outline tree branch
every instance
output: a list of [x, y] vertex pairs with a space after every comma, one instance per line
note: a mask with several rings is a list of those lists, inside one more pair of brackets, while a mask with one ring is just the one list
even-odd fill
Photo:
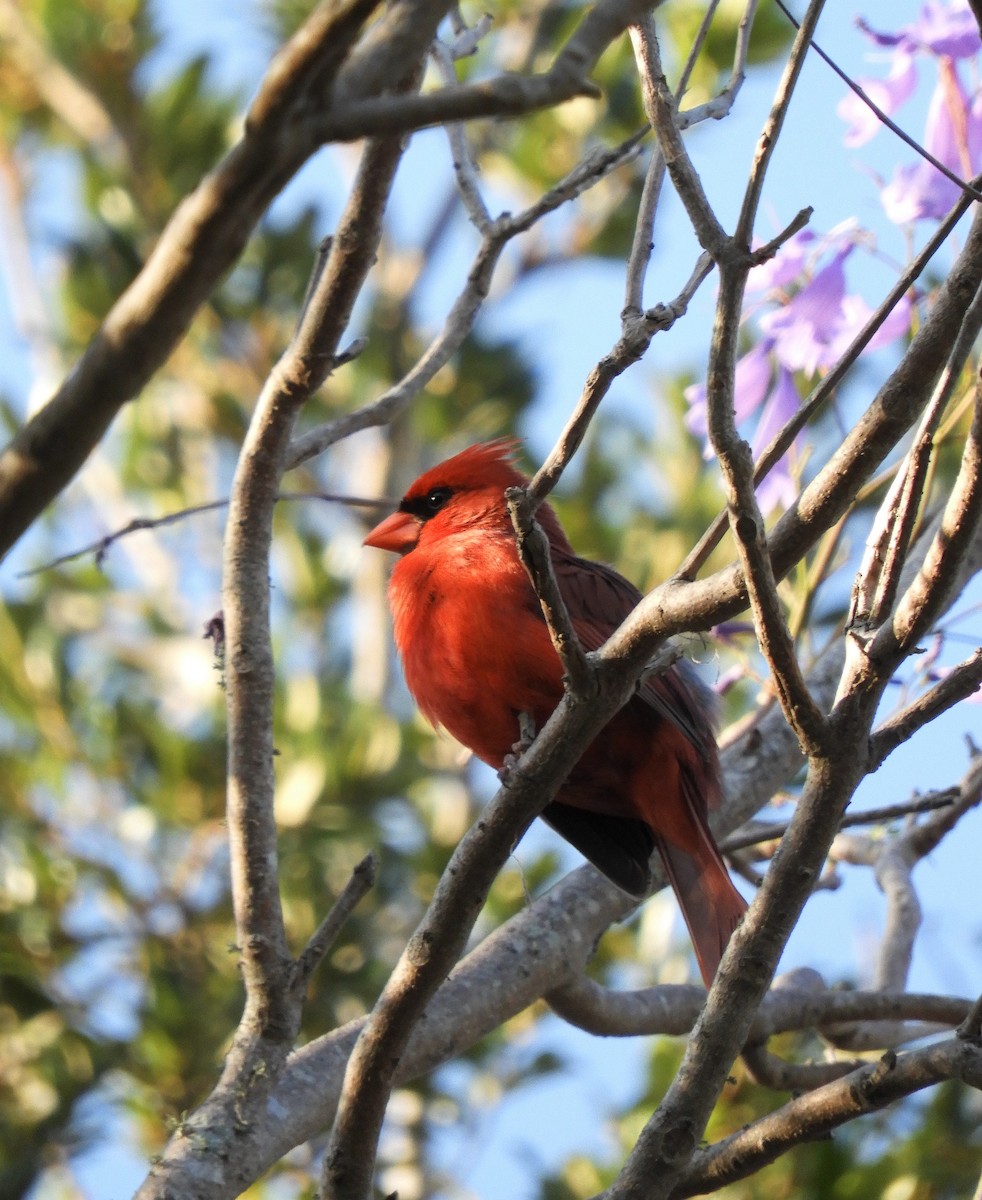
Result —
[[579, 195], [636, 154], [637, 134], [613, 148], [595, 150], [535, 203], [518, 214], [501, 214], [487, 228], [472, 264], [464, 287], [454, 302], [441, 330], [404, 378], [371, 403], [298, 436], [290, 446], [289, 467], [296, 467], [356, 432], [392, 422], [422, 390], [460, 347], [471, 330], [490, 289], [493, 276], [504, 248], [512, 239], [531, 228], [543, 217]]
[[[0, 556], [6, 552], [40, 512], [74, 476], [124, 403], [133, 398], [168, 357], [197, 311], [242, 250], [252, 230], [269, 203], [318, 145], [286, 131], [286, 92], [305, 86], [305, 78], [285, 81], [274, 71], [261, 85], [253, 108], [268, 115], [248, 126], [240, 141], [177, 209], [139, 275], [116, 302], [76, 366], [49, 402], [18, 432], [0, 456]], [[308, 42], [312, 27], [317, 30], [317, 46], [308, 45], [307, 68], [322, 86], [328, 81], [317, 65], [318, 54], [334, 70], [359, 35], [378, 0], [345, 0], [338, 4], [323, 4], [283, 50]]]
[[822, 1138], [832, 1130], [857, 1117], [877, 1111], [902, 1098], [947, 1079], [961, 1079], [976, 1087], [982, 1086], [982, 1051], [961, 1039], [955, 1038], [898, 1057], [889, 1051], [878, 1063], [867, 1065], [840, 1080], [811, 1091], [706, 1150], [697, 1152], [685, 1177], [670, 1195], [676, 1200], [715, 1190], [755, 1173], [797, 1145]]

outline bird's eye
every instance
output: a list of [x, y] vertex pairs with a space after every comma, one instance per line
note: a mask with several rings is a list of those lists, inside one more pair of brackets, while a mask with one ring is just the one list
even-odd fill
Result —
[[422, 521], [425, 521], [437, 514], [444, 506], [453, 494], [453, 489], [448, 486], [441, 486], [431, 489], [428, 493], [404, 498], [400, 506], [400, 511], [408, 513]]
[[448, 487], [439, 487], [431, 490], [425, 497], [425, 508], [428, 515], [435, 515], [446, 503], [452, 494], [452, 490]]

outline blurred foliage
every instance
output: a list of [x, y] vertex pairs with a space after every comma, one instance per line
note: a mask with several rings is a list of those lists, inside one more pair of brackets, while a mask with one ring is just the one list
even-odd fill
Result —
[[[135, 1152], [152, 1154], [213, 1083], [241, 1004], [226, 872], [221, 674], [200, 631], [219, 604], [220, 515], [211, 515], [114, 544], [101, 567], [87, 557], [11, 585], [0, 633], [0, 1195], [18, 1200], [99, 1137], [105, 1111], [124, 1112]], [[381, 876], [313, 983], [302, 1036], [310, 1039], [368, 1009], [479, 803], [455, 748], [423, 727], [400, 690], [381, 631], [382, 564], [359, 557], [360, 519], [322, 504], [293, 503], [277, 512], [274, 564], [281, 881], [289, 938], [299, 950], [365, 852], [380, 852]], [[0, 135], [5, 163], [38, 259], [57, 267], [48, 350], [66, 370], [142, 263], [172, 210], [231, 144], [247, 93], [215, 84], [219, 44], [163, 71], [156, 60], [165, 38], [157, 9], [132, 0], [24, 0], [25, 38], [0, 58]], [[309, 187], [278, 204], [162, 372], [117, 422], [98, 458], [26, 543], [37, 565], [125, 525], [133, 515], [161, 515], [226, 494], [253, 400], [290, 335], [319, 239], [332, 228], [351, 151], [341, 147]], [[679, 432], [653, 442], [641, 427], [603, 416], [556, 503], [576, 545], [645, 586], [673, 570], [720, 504], [693, 439]], [[515, 343], [478, 332], [386, 439], [374, 436], [296, 474], [290, 485], [395, 495], [424, 465], [473, 440], [523, 429], [537, 399], [536, 371]], [[452, 1069], [396, 1094], [383, 1149], [384, 1179], [407, 1197], [449, 1187], [428, 1152], [436, 1132], [456, 1123], [471, 1137], [494, 1098], [566, 1069], [562, 1057], [535, 1047], [538, 1008], [487, 1039]], [[642, 122], [625, 43], [606, 54], [596, 74], [609, 105], [575, 102], [520, 122], [476, 127], [482, 174], [514, 207], [536, 197], [579, 161], [587, 144], [623, 140]], [[359, 320], [369, 348], [331, 381], [304, 417], [310, 423], [374, 398], [411, 366], [433, 332], [419, 302], [439, 245], [456, 227], [436, 220], [428, 255], [390, 232]], [[525, 238], [510, 257], [514, 286], [570, 256], [625, 256], [642, 176], [635, 165], [611, 175], [570, 211]], [[955, 1139], [978, 1140], [978, 1119], [957, 1089], [942, 1089], [922, 1108], [914, 1138], [883, 1152], [876, 1168], [945, 1182], [910, 1195], [948, 1196], [965, 1167]], [[459, 65], [463, 77], [544, 65], [583, 10], [575, 4], [504, 2], [479, 53]], [[763, 1187], [819, 1197], [849, 1176], [858, 1132], [787, 1161]], [[497, 926], [557, 876], [561, 852], [553, 845], [504, 871], [489, 901], [484, 927]], [[736, 9], [724, 3], [689, 88], [692, 103], [717, 89], [730, 68]], [[264, 44], [295, 27], [309, 7], [294, 0], [274, 0], [236, 14], [238, 37]], [[580, 1160], [541, 1184], [543, 1197], [587, 1196], [607, 1177], [604, 1166]], [[674, 1043], [653, 1043], [649, 1087], [619, 1125], [627, 1131], [667, 1085], [678, 1054]], [[667, 10], [664, 25], [670, 60], [682, 61], [701, 8], [687, 0]], [[619, 927], [606, 938], [595, 966], [606, 976], [634, 957], [639, 925]], [[755, 58], [774, 56], [790, 34], [766, 3], [755, 31]], [[741, 1081], [716, 1118], [735, 1127], [769, 1102]], [[308, 1158], [300, 1151], [278, 1168], [278, 1195], [309, 1195]], [[63, 66], [95, 103], [88, 126], [58, 79]], [[679, 430], [682, 382], [664, 385], [665, 428]], [[455, 254], [443, 292], [459, 288], [468, 264]], [[20, 417], [20, 398], [2, 398], [6, 424]], [[57, 234], [36, 215], [56, 209]]]

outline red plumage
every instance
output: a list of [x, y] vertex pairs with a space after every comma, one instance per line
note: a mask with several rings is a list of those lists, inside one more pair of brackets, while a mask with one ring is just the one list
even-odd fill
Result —
[[[388, 588], [396, 639], [409, 688], [424, 714], [497, 769], [519, 737], [518, 713], [528, 712], [540, 730], [563, 696], [563, 672], [530, 581], [518, 556], [503, 491], [528, 482], [511, 462], [516, 443], [504, 440], [474, 446], [424, 473], [408, 490], [398, 511], [378, 524], [364, 544], [400, 553]], [[542, 817], [613, 881], [633, 895], [644, 895], [649, 884], [649, 856], [657, 847], [685, 917], [705, 982], [710, 985], [729, 936], [747, 906], [731, 882], [707, 824], [707, 810], [720, 802], [720, 779], [712, 697], [685, 662], [647, 681], [588, 748]], [[536, 514], [549, 539], [556, 577], [578, 636], [587, 650], [598, 649], [642, 597], [635, 587], [611, 568], [576, 557], [551, 506], [543, 504]]]

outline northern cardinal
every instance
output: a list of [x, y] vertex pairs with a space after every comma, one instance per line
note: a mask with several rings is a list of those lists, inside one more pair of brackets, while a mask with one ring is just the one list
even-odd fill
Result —
[[[504, 491], [528, 482], [512, 463], [516, 442], [504, 439], [473, 446], [424, 473], [408, 490], [397, 511], [374, 527], [364, 544], [400, 554], [388, 587], [396, 640], [410, 690], [424, 715], [498, 770], [520, 737], [518, 714], [527, 712], [541, 730], [563, 695], [563, 671], [532, 586], [518, 555]], [[707, 824], [707, 809], [719, 803], [721, 788], [712, 696], [684, 661], [643, 683], [638, 692], [596, 737], [542, 816], [616, 885], [638, 897], [649, 890], [649, 857], [657, 847], [688, 926], [703, 979], [710, 986], [730, 935], [747, 906], [732, 883]], [[583, 648], [597, 650], [641, 598], [640, 592], [614, 569], [576, 556], [551, 506], [542, 504], [536, 517], [549, 538], [555, 575]]]

